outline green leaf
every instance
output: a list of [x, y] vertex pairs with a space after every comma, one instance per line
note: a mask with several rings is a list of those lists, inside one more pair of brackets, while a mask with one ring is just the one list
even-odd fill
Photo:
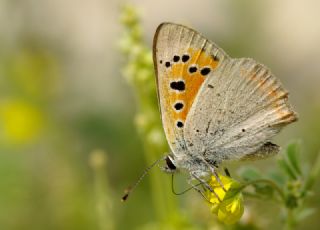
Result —
[[254, 168], [250, 167], [246, 167], [248, 168], [242, 168], [240, 172], [240, 175], [244, 180], [249, 181], [260, 179], [262, 176], [259, 171]]
[[300, 175], [302, 174], [301, 171], [300, 163], [297, 157], [297, 156], [300, 151], [300, 146], [299, 142], [293, 142], [288, 145], [286, 150], [286, 154], [290, 164], [297, 174]]
[[305, 208], [300, 212], [298, 213], [297, 218], [298, 221], [302, 221], [303, 220], [315, 213], [318, 210], [315, 208]]
[[[255, 181], [263, 178], [261, 174], [257, 169], [250, 167], [247, 168], [242, 168], [240, 172], [241, 177], [246, 181]], [[260, 195], [263, 198], [271, 197], [273, 194], [273, 189], [270, 185], [263, 183], [253, 183], [252, 185], [254, 188], [255, 193]]]
[[294, 172], [289, 165], [284, 159], [280, 159], [278, 162], [279, 165], [281, 169], [285, 170], [284, 171], [291, 179], [296, 180], [297, 178], [297, 177]]
[[283, 186], [285, 185], [286, 181], [286, 179], [284, 175], [278, 170], [276, 171], [272, 171], [268, 173], [267, 177], [277, 183], [278, 185]]
[[310, 171], [309, 176], [308, 176], [302, 192], [302, 196], [305, 196], [309, 190], [311, 190], [316, 181], [320, 174], [320, 153], [319, 153]]

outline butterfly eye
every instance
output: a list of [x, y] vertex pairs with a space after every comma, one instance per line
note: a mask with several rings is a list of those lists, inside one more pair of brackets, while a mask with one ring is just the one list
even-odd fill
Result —
[[168, 156], [165, 158], [168, 169], [173, 170], [177, 169], [176, 168], [176, 167], [173, 162], [173, 161], [170, 156]]

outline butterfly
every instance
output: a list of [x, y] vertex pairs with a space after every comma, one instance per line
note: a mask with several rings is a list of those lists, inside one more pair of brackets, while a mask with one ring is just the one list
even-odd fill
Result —
[[[146, 169], [135, 185], [127, 190], [122, 198], [124, 202], [149, 170], [161, 160], [165, 161], [164, 171], [171, 173], [182, 171], [190, 174], [190, 181], [195, 179], [214, 193], [205, 178], [213, 175], [224, 189], [216, 170], [224, 162], [251, 159], [263, 159], [279, 153], [280, 147], [270, 141], [283, 127], [297, 120], [297, 115], [288, 101], [288, 93], [267, 67], [250, 58], [231, 58], [223, 50], [196, 31], [183, 25], [171, 23], [163, 23], [158, 26], [154, 37], [153, 48], [153, 56], [156, 78], [158, 99], [164, 131], [171, 151], [168, 155], [158, 160]], [[190, 183], [195, 190], [200, 191]]]
[[203, 182], [202, 178], [209, 175], [216, 174], [216, 169], [221, 163], [229, 161], [251, 159], [262, 159], [277, 154], [281, 148], [270, 141], [283, 127], [297, 120], [297, 115], [288, 101], [288, 92], [283, 87], [280, 82], [267, 67], [250, 58], [232, 58], [214, 43], [206, 38], [196, 31], [185, 26], [172, 23], [162, 23], [157, 29], [154, 37], [153, 48], [153, 57], [156, 76], [158, 98], [163, 126], [171, 152], [165, 158], [166, 163], [165, 170], [169, 172], [184, 171], [189, 173], [191, 177]]

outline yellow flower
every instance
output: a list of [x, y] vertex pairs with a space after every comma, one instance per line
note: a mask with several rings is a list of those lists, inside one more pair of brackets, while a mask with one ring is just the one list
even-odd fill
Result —
[[[236, 222], [240, 219], [244, 212], [243, 199], [242, 194], [240, 190], [240, 184], [236, 181], [229, 177], [224, 176], [219, 174], [219, 177], [226, 191], [224, 191], [220, 184], [213, 175], [208, 182], [209, 184], [217, 195], [212, 192], [208, 190], [207, 195], [208, 199], [211, 204], [211, 211], [216, 214], [219, 220], [226, 224], [232, 224]], [[220, 198], [218, 200], [217, 196]]]
[[7, 101], [0, 104], [0, 125], [2, 128], [2, 138], [4, 138], [4, 141], [8, 142], [12, 144], [21, 144], [30, 141], [39, 135], [40, 130], [43, 125], [43, 115], [39, 109], [31, 104], [18, 100], [13, 100], [11, 101]]

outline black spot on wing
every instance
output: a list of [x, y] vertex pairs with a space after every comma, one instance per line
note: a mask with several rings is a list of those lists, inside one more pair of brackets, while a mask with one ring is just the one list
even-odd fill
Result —
[[184, 107], [183, 103], [179, 102], [175, 103], [174, 107], [176, 110], [180, 110], [183, 109], [183, 105]]
[[182, 128], [184, 126], [183, 122], [179, 121], [176, 123], [176, 124], [178, 128]]
[[204, 67], [206, 68], [201, 69], [200, 74], [201, 72], [201, 75], [205, 76], [209, 74], [211, 70], [209, 67]]
[[183, 91], [185, 90], [185, 85], [184, 81], [174, 81], [170, 83], [170, 88], [174, 90]]
[[197, 71], [197, 67], [196, 66], [192, 66], [190, 67], [189, 68], [189, 73], [195, 73]]
[[178, 62], [180, 60], [180, 56], [175, 55], [173, 58], [174, 63], [175, 62]]
[[186, 54], [182, 56], [182, 62], [187, 62], [190, 58], [190, 56]]
[[216, 55], [212, 55], [213, 60], [215, 61], [219, 61], [219, 59]]

